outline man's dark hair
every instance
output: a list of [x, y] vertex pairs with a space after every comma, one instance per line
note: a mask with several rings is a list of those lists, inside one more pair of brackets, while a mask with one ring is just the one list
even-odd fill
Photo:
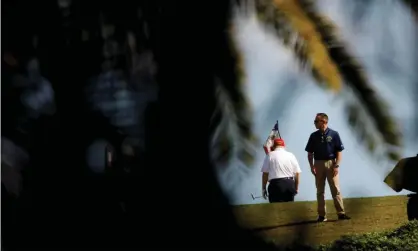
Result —
[[317, 113], [317, 116], [321, 116], [324, 120], [328, 122], [329, 119], [327, 114], [325, 113]]

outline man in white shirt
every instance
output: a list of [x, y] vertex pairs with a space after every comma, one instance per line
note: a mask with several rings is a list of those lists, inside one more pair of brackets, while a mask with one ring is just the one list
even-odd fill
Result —
[[261, 171], [263, 172], [262, 179], [263, 198], [267, 198], [267, 189], [266, 191], [267, 182], [269, 182], [268, 191], [269, 203], [280, 202], [287, 202], [294, 201], [294, 196], [298, 193], [299, 181], [301, 170], [297, 160], [294, 154], [285, 150], [285, 141], [279, 138], [274, 140], [273, 149], [265, 158]]

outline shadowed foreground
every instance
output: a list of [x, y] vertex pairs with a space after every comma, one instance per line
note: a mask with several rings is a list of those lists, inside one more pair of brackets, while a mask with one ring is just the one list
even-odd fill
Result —
[[352, 216], [352, 220], [348, 221], [336, 221], [335, 211], [332, 200], [326, 201], [328, 212], [328, 222], [324, 223], [316, 223], [316, 202], [302, 202], [252, 205], [238, 206], [234, 207], [234, 211], [241, 224], [244, 228], [251, 229], [256, 233], [275, 243], [288, 244], [296, 240], [302, 231], [306, 234], [304, 242], [310, 245], [326, 244], [340, 238], [344, 235], [358, 233], [362, 233], [391, 230], [407, 222], [406, 208], [407, 196], [389, 196], [387, 197], [357, 198], [345, 199], [345, 205], [347, 213]]
[[[30, 160], [28, 174], [24, 177], [22, 194], [16, 201], [10, 202], [2, 222], [2, 243], [4, 250], [52, 248], [79, 248], [120, 250], [124, 248], [154, 249], [181, 248], [198, 249], [202, 247], [218, 250], [222, 248], [273, 250], [272, 245], [267, 245], [238, 227], [231, 213], [227, 198], [222, 192], [217, 179], [211, 154], [216, 147], [211, 145], [212, 136], [223, 117], [238, 117], [235, 123], [239, 137], [249, 142], [252, 137], [251, 119], [244, 99], [240, 69], [240, 61], [226, 31], [230, 25], [230, 1], [210, 1], [196, 12], [196, 6], [182, 1], [111, 1], [107, 2], [87, 1], [58, 1], [62, 7], [53, 1], [3, 1], [3, 16], [8, 21], [2, 54], [11, 54], [15, 60], [8, 66], [2, 63], [2, 85], [12, 90], [16, 79], [28, 84], [26, 67], [33, 57], [39, 61], [40, 74], [50, 81], [55, 93], [56, 112], [53, 116], [36, 120], [27, 135], [21, 135], [16, 125], [20, 120], [15, 116], [20, 106], [11, 101], [19, 100], [12, 91], [4, 92], [16, 109], [8, 108], [8, 116], [3, 120], [8, 122], [8, 135], [2, 134], [27, 146]], [[132, 33], [139, 39], [145, 35], [140, 32], [139, 9], [149, 23], [150, 41], [143, 41], [155, 55], [157, 66], [158, 102], [153, 103], [144, 120], [146, 137], [144, 151], [136, 157], [139, 165], [124, 179], [112, 174], [110, 179], [91, 175], [85, 157], [90, 141], [97, 137], [105, 137], [113, 145], [120, 149], [123, 141], [118, 129], [111, 127], [110, 121], [89, 111], [85, 91], [86, 85], [102, 73], [115, 77], [114, 82], [121, 83], [119, 72], [134, 83], [139, 78], [133, 76], [130, 61], [136, 54], [125, 47]], [[296, 203], [290, 206], [302, 205], [297, 209], [288, 209], [289, 216], [275, 217], [268, 224], [278, 225], [314, 218], [314, 210], [303, 210], [305, 205]], [[224, 113], [212, 120], [218, 108], [217, 81], [227, 90], [234, 110], [232, 114]], [[304, 226], [259, 231], [271, 239], [283, 230], [284, 237]], [[375, 215], [366, 208], [359, 209], [357, 215], [348, 204], [347, 211], [357, 218]], [[267, 215], [273, 207], [268, 204], [264, 211], [255, 209], [251, 215]], [[200, 135], [197, 147], [190, 147], [190, 138]], [[161, 159], [164, 144], [174, 144]], [[117, 202], [127, 201], [127, 209], [119, 209]], [[251, 159], [252, 155], [242, 151], [243, 160]], [[268, 227], [265, 220], [252, 227]], [[173, 191], [180, 191], [188, 196], [173, 196]], [[355, 220], [341, 224], [359, 226]], [[366, 88], [358, 90], [365, 95], [370, 93]], [[170, 233], [161, 239], [162, 229]], [[236, 144], [247, 150], [245, 142]], [[288, 217], [305, 215], [303, 219]], [[306, 232], [308, 241], [311, 233]]]

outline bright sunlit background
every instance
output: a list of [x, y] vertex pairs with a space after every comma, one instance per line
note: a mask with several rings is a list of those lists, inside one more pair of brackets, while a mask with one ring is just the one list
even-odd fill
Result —
[[[246, 60], [248, 92], [254, 111], [254, 130], [260, 141], [254, 166], [247, 172], [235, 162], [231, 163], [230, 167], [219, 172], [220, 179], [233, 204], [266, 203], [263, 199], [253, 200], [249, 194], [261, 195], [261, 177], [260, 168], [265, 155], [262, 146], [275, 121], [279, 120], [281, 134], [287, 145], [287, 149], [295, 154], [299, 161], [302, 169], [301, 182], [297, 201], [316, 200], [316, 191], [314, 179], [309, 170], [306, 154], [304, 150], [309, 134], [315, 130], [313, 123], [315, 113], [324, 112], [330, 116], [329, 126], [340, 133], [345, 147], [342, 164], [340, 170], [341, 189], [344, 197], [360, 197], [396, 195], [382, 180], [393, 167], [390, 163], [377, 163], [356, 139], [356, 135], [348, 125], [343, 106], [345, 101], [318, 87], [308, 72], [301, 71], [291, 51], [287, 49], [257, 21], [255, 16], [247, 17], [241, 14], [237, 18], [238, 33], [237, 37]], [[331, 18], [339, 27], [347, 45], [365, 67], [372, 82], [391, 107], [392, 113], [401, 125], [405, 140], [403, 156], [415, 156], [418, 152], [418, 144], [409, 139], [413, 129], [413, 107], [411, 89], [418, 76], [414, 68], [416, 57], [411, 53], [417, 43], [418, 38], [412, 15], [399, 1], [381, 0], [365, 1], [359, 0], [318, 0], [318, 6], [322, 13]], [[328, 188], [326, 189], [326, 199], [332, 199]], [[409, 191], [402, 191], [403, 195]]]

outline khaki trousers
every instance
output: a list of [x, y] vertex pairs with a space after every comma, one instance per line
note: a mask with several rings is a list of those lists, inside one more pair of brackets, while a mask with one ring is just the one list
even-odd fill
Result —
[[345, 214], [344, 210], [343, 201], [340, 190], [339, 181], [339, 175], [333, 176], [333, 171], [332, 167], [335, 160], [315, 160], [314, 164], [316, 171], [316, 176], [315, 176], [317, 192], [317, 205], [318, 215], [324, 217], [326, 216], [325, 193], [325, 182], [327, 179], [330, 188], [334, 203], [335, 208], [338, 214]]

